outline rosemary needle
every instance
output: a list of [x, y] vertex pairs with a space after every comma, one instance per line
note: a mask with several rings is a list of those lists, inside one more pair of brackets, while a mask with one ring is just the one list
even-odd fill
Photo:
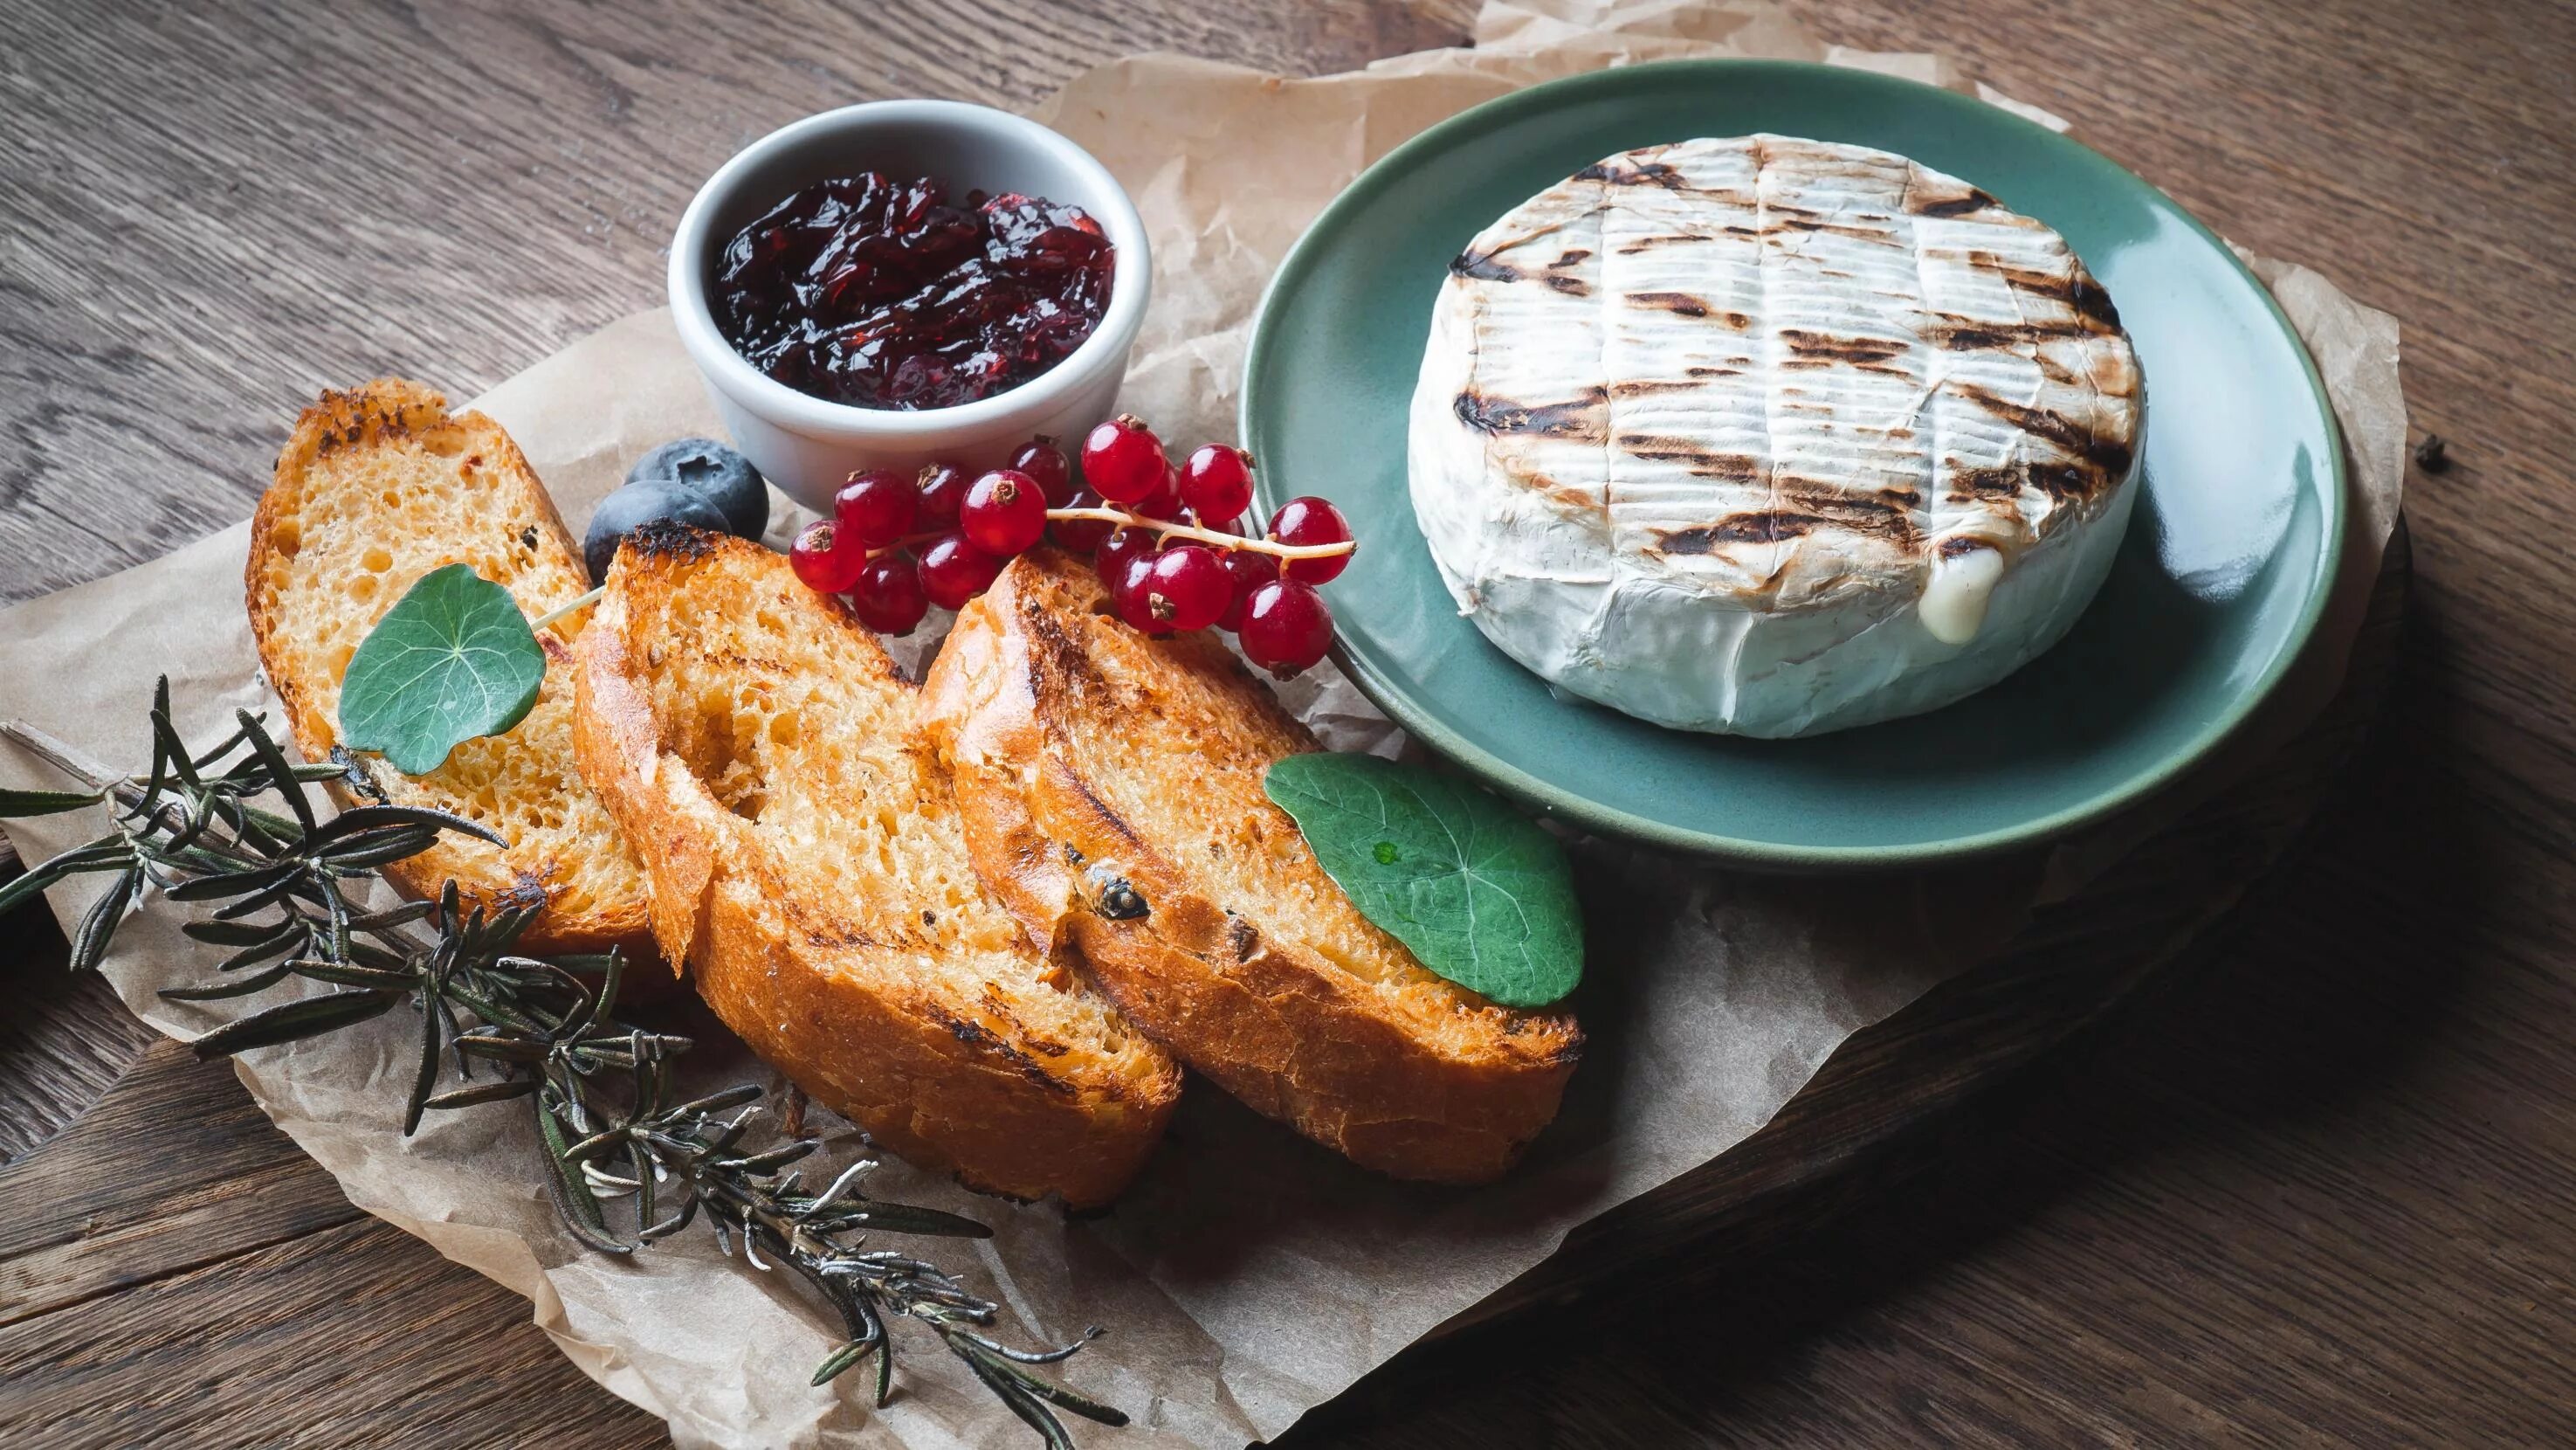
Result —
[[[451, 881], [438, 902], [367, 914], [348, 887], [454, 833], [502, 845], [490, 830], [459, 816], [381, 800], [319, 819], [307, 791], [336, 778], [369, 795], [347, 764], [294, 765], [254, 714], [212, 750], [192, 752], [173, 727], [166, 676], [150, 710], [152, 765], [142, 777], [116, 777], [24, 722], [0, 723], [0, 731], [90, 787], [88, 793], [0, 791], [0, 817], [52, 814], [90, 802], [112, 806], [111, 833], [36, 865], [0, 889], [0, 912], [73, 874], [116, 873], [117, 879], [77, 926], [71, 947], [76, 970], [97, 966], [126, 914], [155, 894], [168, 901], [223, 904], [183, 928], [192, 939], [232, 949], [203, 985], [164, 991], [174, 1001], [252, 995], [297, 976], [334, 987], [239, 1016], [196, 1041], [195, 1052], [208, 1058], [325, 1034], [412, 1004], [421, 1016], [420, 1064], [405, 1109], [406, 1134], [427, 1116], [524, 1098], [543, 1148], [538, 1165], [567, 1230], [592, 1249], [622, 1256], [707, 1218], [728, 1254], [738, 1239], [748, 1265], [789, 1267], [838, 1313], [848, 1334], [812, 1376], [818, 1386], [875, 1357], [875, 1401], [882, 1405], [893, 1384], [889, 1316], [921, 1323], [1049, 1447], [1071, 1446], [1057, 1410], [1115, 1426], [1127, 1416], [1054, 1383], [1034, 1368], [1063, 1361], [1099, 1332], [1041, 1351], [1010, 1350], [982, 1333], [1000, 1310], [931, 1262], [862, 1245], [865, 1233], [987, 1238], [987, 1226], [937, 1209], [873, 1199], [862, 1190], [872, 1157], [845, 1168], [819, 1193], [806, 1193], [793, 1165], [821, 1146], [801, 1133], [756, 1149], [745, 1145], [764, 1113], [758, 1084], [673, 1102], [672, 1064], [692, 1043], [617, 1018], [621, 958], [549, 960], [513, 953], [513, 943], [544, 904], [542, 895], [467, 908]], [[536, 629], [592, 600], [594, 592], [536, 621]], [[288, 815], [253, 804], [273, 798]]]

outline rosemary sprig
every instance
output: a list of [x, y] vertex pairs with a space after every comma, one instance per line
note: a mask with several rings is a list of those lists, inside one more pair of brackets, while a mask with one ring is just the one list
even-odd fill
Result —
[[430, 1113], [526, 1099], [540, 1145], [543, 1176], [566, 1229], [592, 1249], [622, 1256], [706, 1218], [724, 1249], [758, 1270], [786, 1264], [839, 1314], [848, 1335], [813, 1375], [818, 1386], [874, 1359], [876, 1404], [890, 1396], [895, 1349], [886, 1327], [896, 1317], [922, 1323], [1053, 1450], [1072, 1446], [1058, 1410], [1114, 1427], [1127, 1416], [1055, 1383], [1037, 1369], [1066, 1360], [1100, 1330], [1046, 1351], [1014, 1350], [985, 1333], [1000, 1310], [933, 1263], [869, 1244], [870, 1233], [987, 1238], [988, 1226], [944, 1211], [871, 1198], [862, 1188], [875, 1159], [864, 1156], [812, 1193], [794, 1166], [821, 1146], [808, 1136], [751, 1147], [764, 1089], [753, 1083], [673, 1102], [673, 1065], [691, 1040], [629, 1024], [615, 1016], [623, 968], [620, 957], [543, 959], [511, 951], [542, 900], [465, 908], [452, 881], [439, 900], [367, 913], [348, 887], [454, 833], [501, 844], [485, 827], [444, 812], [376, 802], [320, 819], [306, 793], [310, 785], [342, 776], [367, 793], [351, 762], [293, 764], [256, 714], [237, 712], [237, 728], [212, 750], [190, 751], [173, 726], [165, 677], [150, 712], [152, 763], [146, 775], [116, 778], [22, 721], [0, 724], [3, 733], [91, 787], [86, 792], [0, 791], [0, 818], [53, 814], [103, 803], [112, 807], [111, 832], [35, 866], [0, 889], [0, 912], [77, 873], [118, 875], [72, 934], [74, 969], [95, 968], [124, 918], [154, 894], [176, 903], [224, 903], [182, 932], [228, 952], [205, 984], [162, 992], [173, 1001], [249, 997], [299, 977], [333, 987], [237, 1017], [193, 1044], [203, 1059], [320, 1035], [414, 1004], [420, 1012], [420, 1058], [404, 1116], [407, 1135]]

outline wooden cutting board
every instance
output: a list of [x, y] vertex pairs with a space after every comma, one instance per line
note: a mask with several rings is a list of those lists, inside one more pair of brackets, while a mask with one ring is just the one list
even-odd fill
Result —
[[[151, 1434], [179, 1444], [498, 1444], [586, 1447], [661, 1443], [662, 1426], [586, 1382], [528, 1322], [525, 1303], [348, 1206], [332, 1181], [265, 1122], [224, 1065], [204, 1065], [133, 1024], [103, 991], [60, 977], [60, 935], [33, 910], [0, 922], [0, 956], [19, 955], [17, 979], [50, 982], [0, 1033], [0, 1131], [26, 1138], [103, 1083], [57, 1133], [0, 1170], [0, 1443], [121, 1447]], [[1999, 954], [1847, 1043], [1772, 1123], [1734, 1151], [1576, 1231], [1559, 1254], [1320, 1413], [1295, 1440], [1346, 1431], [1430, 1376], [1454, 1373], [1487, 1342], [1538, 1315], [1601, 1315], [1626, 1283], [1705, 1280], [1891, 1184], [1941, 1152], [1943, 1126], [1969, 1098], [2082, 1032], [2213, 935], [2295, 846], [2380, 713], [2403, 632], [2410, 550], [2402, 527], [2388, 552], [2343, 691], [2318, 721], [2235, 788], [2211, 798], [2072, 899], [2041, 909]], [[1115, 1434], [1093, 1431], [1085, 1444], [1115, 1446]]]

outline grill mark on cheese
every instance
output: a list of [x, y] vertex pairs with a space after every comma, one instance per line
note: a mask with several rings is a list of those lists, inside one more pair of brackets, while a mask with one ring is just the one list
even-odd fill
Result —
[[1651, 185], [1678, 190], [1681, 183], [1677, 169], [1662, 162], [1644, 162], [1623, 166], [1611, 161], [1605, 161], [1585, 167], [1574, 174], [1574, 180], [1596, 182], [1612, 186]]
[[[1481, 347], [1467, 371], [1444, 380], [1460, 440], [1489, 439], [1480, 464], [1495, 485], [1540, 495], [1585, 534], [1600, 524], [1613, 551], [1682, 562], [1676, 572], [1713, 588], [1796, 608], [1841, 577], [1912, 582], [1941, 539], [1968, 535], [2013, 554], [2085, 516], [2126, 474], [2136, 417], [2136, 366], [2107, 297], [2058, 238], [1971, 185], [1888, 157], [1763, 136], [1652, 148], [1603, 161], [1491, 226], [1460, 259], [1510, 276], [1490, 289], [1473, 276], [1450, 292]], [[1542, 285], [1551, 273], [1580, 276], [1594, 296], [1565, 301]], [[1560, 360], [1538, 340], [1553, 329], [1586, 340]]]
[[1954, 502], [1981, 500], [2010, 501], [2027, 489], [2035, 489], [2058, 505], [2081, 501], [2119, 476], [2091, 466], [2065, 463], [2023, 461], [1996, 467], [1962, 467], [1953, 459], [1948, 461], [1950, 484], [1947, 497]]
[[1678, 168], [1660, 161], [1644, 161], [1622, 165], [1614, 160], [1593, 164], [1576, 173], [1574, 180], [1595, 182], [1607, 186], [1650, 186], [1677, 192], [1694, 192]]
[[1954, 501], [1988, 498], [2008, 499], [2017, 496], [2030, 477], [2030, 468], [2026, 463], [1997, 467], [1956, 467], [1956, 459], [1945, 459], [1944, 464], [1952, 466], [1949, 496]]
[[1954, 352], [2009, 348], [2061, 339], [2081, 338], [2090, 335], [2089, 329], [2072, 320], [2062, 322], [2041, 321], [1978, 323], [1943, 321], [1926, 324], [1922, 330], [1927, 339]]
[[1793, 357], [1781, 360], [1776, 366], [1782, 373], [1814, 373], [1834, 371], [1892, 377], [1911, 380], [1916, 377], [1915, 373], [1892, 362], [1878, 361], [1846, 361], [1823, 357]]
[[1621, 381], [1610, 385], [1610, 397], [1614, 400], [1627, 400], [1700, 390], [1705, 384], [1695, 380], [1699, 370], [1692, 369], [1693, 377], [1682, 379], [1642, 379]]
[[1622, 164], [1615, 159], [1590, 166], [1575, 174], [1572, 180], [1594, 182], [1605, 188], [1650, 187], [1749, 210], [1754, 204], [1753, 198], [1742, 193], [1724, 189], [1693, 186], [1679, 168], [1661, 161], [1642, 161]]
[[1726, 545], [1778, 543], [1827, 528], [1881, 535], [1912, 547], [1918, 541], [1911, 511], [1919, 496], [1909, 488], [1873, 494], [1850, 494], [1828, 481], [1793, 479], [1779, 481], [1775, 506], [1733, 513], [1711, 524], [1656, 532], [1659, 551], [1669, 556], [1707, 555]]
[[1553, 503], [1577, 513], [1597, 516], [1600, 526], [1606, 528], [1609, 522], [1609, 506], [1606, 490], [1591, 489], [1561, 484], [1543, 475], [1533, 475], [1527, 481], [1528, 485]]
[[1972, 383], [1954, 378], [1950, 384], [1952, 390], [2006, 421], [2047, 440], [2090, 467], [2097, 475], [2095, 482], [2108, 483], [2123, 475], [2132, 459], [2132, 449], [2126, 441], [2105, 438], [2067, 416], [2013, 402]]
[[1729, 223], [1715, 233], [1687, 230], [1679, 230], [1642, 236], [1625, 243], [1617, 249], [1617, 255], [1624, 256], [1642, 255], [1666, 247], [1716, 240], [1720, 237], [1753, 238], [1761, 235], [1757, 228]]
[[[1482, 254], [1463, 252], [1448, 266], [1452, 275], [1477, 280], [1504, 283], [1535, 280], [1557, 291], [1574, 296], [1588, 296], [1591, 290], [1589, 284], [1579, 277], [1556, 272], [1531, 273], [1502, 261], [1491, 252]], [[1557, 265], [1568, 265], [1561, 260]]]
[[1747, 313], [1720, 308], [1703, 297], [1682, 291], [1649, 290], [1626, 293], [1623, 298], [1628, 305], [1649, 310], [1663, 311], [1690, 318], [1712, 320], [1729, 329], [1743, 331], [1752, 328], [1753, 320]]
[[[1853, 225], [1816, 211], [1766, 199], [1761, 213], [1774, 220], [1758, 229], [1765, 237], [1793, 233], [1822, 233], [1880, 245], [1903, 248], [1906, 242], [1890, 227]], [[1851, 213], [1862, 220], [1870, 220], [1866, 213]]]
[[[1916, 375], [1906, 368], [1891, 362], [1866, 361], [1843, 364], [1851, 371], [1912, 381]], [[1782, 365], [1792, 369], [1829, 366], [1821, 360], [1792, 360]]]
[[2121, 325], [2117, 310], [2107, 292], [2090, 275], [2080, 275], [2069, 280], [2065, 287], [2065, 299], [2078, 314], [2085, 317], [2106, 333], [2119, 333]]
[[1910, 186], [1905, 197], [1905, 208], [1912, 215], [1934, 218], [1954, 218], [1998, 206], [1996, 199], [1981, 189], [1971, 186], [1962, 192], [1937, 194], [1925, 189]]
[[2095, 491], [2095, 483], [2102, 481], [2089, 476], [2079, 467], [2061, 463], [2025, 464], [2025, 475], [2029, 482], [2057, 502], [2066, 502], [2082, 499]]
[[1747, 453], [1714, 451], [1694, 439], [1653, 435], [1631, 435], [1616, 440], [1619, 450], [1631, 456], [1650, 461], [1678, 463], [1698, 477], [1753, 483], [1764, 478], [1768, 470], [1764, 461]]
[[1906, 340], [1859, 336], [1840, 336], [1799, 329], [1783, 329], [1778, 336], [1793, 353], [1809, 356], [1819, 356], [1845, 361], [1878, 361], [1895, 356], [1907, 350]]
[[1608, 392], [1605, 386], [1593, 385], [1571, 400], [1530, 405], [1484, 395], [1471, 388], [1460, 392], [1453, 403], [1454, 414], [1469, 427], [1489, 436], [1537, 436], [1600, 445], [1608, 435]]
[[1995, 276], [2020, 293], [2063, 303], [2095, 333], [2118, 333], [2121, 326], [2116, 308], [2098, 281], [2080, 269], [2063, 273], [2013, 267], [1989, 250], [1969, 248], [1964, 257], [1970, 266]]
[[1735, 515], [1711, 525], [1672, 530], [1657, 530], [1657, 551], [1670, 556], [1708, 555], [1727, 544], [1768, 544], [1805, 535], [1826, 521], [1814, 517], [1773, 510], [1762, 510]]
[[1624, 300], [1631, 306], [1664, 311], [1692, 318], [1706, 318], [1711, 312], [1710, 305], [1703, 299], [1679, 291], [1642, 291], [1628, 294]]

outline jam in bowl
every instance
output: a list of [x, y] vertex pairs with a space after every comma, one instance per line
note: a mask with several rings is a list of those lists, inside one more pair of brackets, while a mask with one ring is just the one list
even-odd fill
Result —
[[1112, 289], [1115, 248], [1083, 209], [1017, 193], [952, 195], [935, 179], [898, 180], [871, 172], [802, 187], [735, 233], [717, 260], [713, 307], [727, 341], [765, 375], [809, 395], [857, 407], [917, 410], [971, 403], [1026, 382], [1069, 356], [1099, 326]]
[[833, 493], [854, 472], [946, 462], [973, 469], [997, 467], [1032, 437], [1076, 438], [1118, 410], [1120, 385], [1151, 294], [1151, 250], [1135, 206], [1105, 167], [1064, 136], [1026, 118], [968, 103], [908, 99], [850, 106], [795, 122], [755, 142], [718, 169], [689, 204], [673, 237], [668, 276], [672, 323], [734, 445], [764, 477], [812, 510], [829, 512]]

